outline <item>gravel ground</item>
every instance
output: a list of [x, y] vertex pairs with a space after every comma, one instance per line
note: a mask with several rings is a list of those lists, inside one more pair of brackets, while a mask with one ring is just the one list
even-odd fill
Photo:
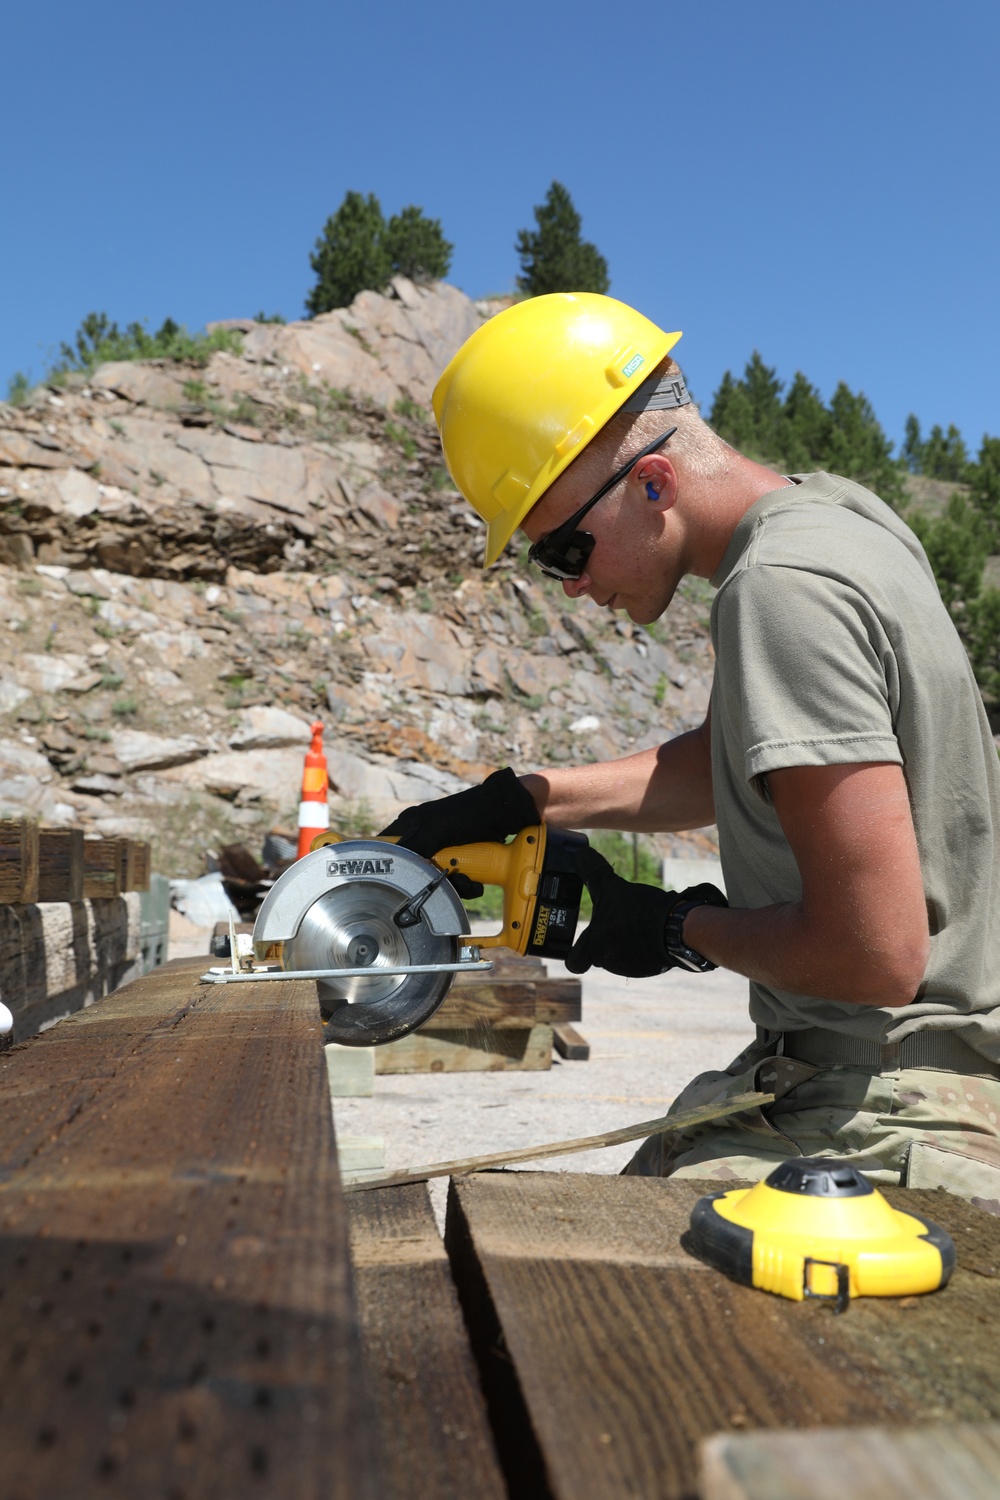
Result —
[[[747, 1013], [747, 982], [721, 969], [699, 977], [678, 971], [653, 979], [627, 980], [595, 969], [583, 977], [582, 1019], [576, 1026], [591, 1044], [589, 1061], [565, 1062], [555, 1055], [550, 1072], [376, 1075], [374, 1097], [335, 1099], [334, 1114], [338, 1136], [383, 1136], [386, 1168], [392, 1170], [602, 1132], [663, 1115], [681, 1088], [698, 1072], [727, 1064], [755, 1034]], [[527, 1164], [528, 1169], [615, 1173], [621, 1170], [637, 1147], [630, 1144]], [[435, 1211], [442, 1217], [447, 1180], [431, 1184]], [[567, 973], [561, 964], [547, 961], [550, 975]]]

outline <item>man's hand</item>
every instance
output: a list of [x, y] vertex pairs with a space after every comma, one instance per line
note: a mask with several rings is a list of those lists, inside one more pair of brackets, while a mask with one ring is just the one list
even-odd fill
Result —
[[[499, 842], [541, 821], [535, 802], [509, 767], [491, 774], [483, 783], [447, 797], [407, 808], [381, 832], [385, 836], [395, 836], [400, 844], [427, 858], [448, 847], [479, 842]], [[451, 878], [462, 899], [472, 899], [483, 894], [483, 885], [460, 875]]]
[[629, 882], [616, 874], [608, 861], [595, 850], [588, 849], [579, 856], [578, 866], [593, 899], [593, 915], [590, 923], [566, 957], [566, 966], [572, 973], [584, 973], [593, 965], [627, 977], [650, 977], [676, 966], [676, 961], [667, 950], [665, 940], [666, 919], [677, 904], [698, 898], [719, 905], [725, 905], [725, 898], [714, 886], [706, 885], [689, 888], [681, 892], [669, 892], [646, 884]]

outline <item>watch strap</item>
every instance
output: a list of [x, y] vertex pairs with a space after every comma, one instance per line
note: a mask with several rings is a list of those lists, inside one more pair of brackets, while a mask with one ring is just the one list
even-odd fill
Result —
[[664, 944], [675, 966], [680, 966], [692, 972], [709, 972], [718, 966], [683, 941], [683, 924], [688, 913], [695, 907], [718, 904], [702, 897], [677, 902], [667, 916], [664, 932]]

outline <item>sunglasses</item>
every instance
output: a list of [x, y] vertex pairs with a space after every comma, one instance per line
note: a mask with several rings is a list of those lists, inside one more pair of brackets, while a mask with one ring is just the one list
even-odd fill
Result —
[[591, 533], [577, 530], [579, 523], [598, 501], [611, 491], [645, 457], [661, 448], [677, 431], [676, 425], [640, 450], [621, 468], [581, 507], [559, 527], [543, 536], [530, 547], [528, 557], [546, 576], [562, 581], [576, 580], [582, 576], [596, 540]]

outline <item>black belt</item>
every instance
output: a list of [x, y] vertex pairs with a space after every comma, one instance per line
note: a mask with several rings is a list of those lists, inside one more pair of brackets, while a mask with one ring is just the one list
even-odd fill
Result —
[[1000, 1080], [1000, 1065], [985, 1057], [962, 1040], [958, 1032], [926, 1029], [912, 1033], [897, 1043], [877, 1043], [820, 1028], [778, 1033], [778, 1050], [780, 1055], [821, 1067], [844, 1066], [874, 1073], [894, 1072], [901, 1069], [927, 1069]]

